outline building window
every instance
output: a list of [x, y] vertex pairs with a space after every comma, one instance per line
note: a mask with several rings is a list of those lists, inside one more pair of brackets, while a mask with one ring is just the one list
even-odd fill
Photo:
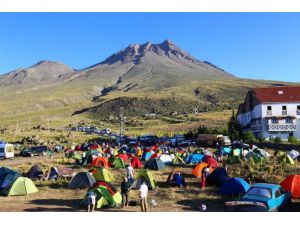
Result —
[[293, 119], [290, 118], [286, 118], [286, 124], [292, 124], [293, 123]]
[[287, 106], [282, 106], [282, 115], [287, 115]]
[[297, 105], [297, 115], [300, 115], [300, 105]]
[[287, 110], [287, 106], [282, 106], [282, 110]]
[[267, 110], [269, 111], [272, 110], [272, 106], [267, 106]]
[[297, 110], [300, 110], [300, 105], [297, 105]]
[[276, 118], [272, 118], [271, 121], [272, 124], [278, 124], [278, 119]]

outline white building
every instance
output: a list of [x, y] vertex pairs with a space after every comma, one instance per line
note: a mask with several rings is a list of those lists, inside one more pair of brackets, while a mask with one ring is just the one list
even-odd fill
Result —
[[237, 117], [243, 131], [252, 131], [256, 137], [271, 138], [279, 137], [284, 140], [287, 140], [289, 136], [293, 136], [300, 140], [300, 87], [292, 86], [283, 86], [281, 87], [277, 87], [257, 88], [249, 91], [243, 104], [239, 106]]

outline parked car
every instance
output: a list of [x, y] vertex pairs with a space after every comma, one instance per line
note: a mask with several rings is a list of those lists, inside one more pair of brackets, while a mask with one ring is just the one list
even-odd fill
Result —
[[[287, 206], [291, 203], [291, 194], [290, 192], [286, 192], [281, 186], [276, 184], [262, 183], [257, 183], [251, 187], [247, 192], [240, 200], [241, 201], [232, 202], [228, 202], [224, 203], [228, 206], [228, 205], [235, 206], [236, 209], [240, 207], [237, 206], [246, 205], [247, 201], [249, 205], [255, 205], [260, 207], [260, 208], [264, 206], [266, 207], [267, 211], [277, 211]], [[240, 203], [243, 202], [243, 204]]]
[[6, 143], [2, 143], [1, 145], [0, 143], [0, 158], [5, 158], [3, 159], [12, 158], [14, 157], [14, 146], [11, 144]]
[[48, 147], [49, 146], [35, 146], [33, 147], [32, 147], [22, 150], [20, 153], [21, 156], [28, 156], [32, 157], [36, 155], [40, 155], [44, 156], [50, 151]]

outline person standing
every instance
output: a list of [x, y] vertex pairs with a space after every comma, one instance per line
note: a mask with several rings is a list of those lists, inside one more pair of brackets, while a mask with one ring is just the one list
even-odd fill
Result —
[[132, 184], [134, 180], [134, 170], [132, 166], [130, 165], [132, 164], [130, 164], [126, 166], [127, 177], [129, 182]]
[[128, 205], [128, 196], [130, 189], [130, 184], [131, 186], [130, 182], [129, 182], [127, 177], [125, 177], [124, 176], [123, 181], [121, 184], [121, 188], [122, 202], [122, 208], [127, 207]]
[[94, 192], [89, 192], [88, 195], [88, 212], [94, 212], [96, 201], [96, 196]]
[[146, 181], [142, 180], [142, 183], [139, 190], [139, 194], [141, 207], [141, 211], [143, 212], [147, 212], [148, 210], [147, 198], [148, 196], [148, 187], [145, 182]]

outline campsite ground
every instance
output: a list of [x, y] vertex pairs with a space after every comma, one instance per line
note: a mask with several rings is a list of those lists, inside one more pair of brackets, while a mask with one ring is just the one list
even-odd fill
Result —
[[[214, 212], [227, 211], [223, 203], [227, 200], [232, 200], [228, 197], [226, 198], [217, 195], [217, 189], [213, 187], [209, 187], [205, 190], [201, 190], [198, 179], [191, 175], [192, 167], [176, 167], [184, 173], [188, 187], [186, 189], [182, 188], [169, 187], [165, 182], [169, 174], [175, 167], [169, 166], [162, 170], [158, 171], [151, 171], [156, 181], [157, 187], [149, 192], [149, 202], [153, 199], [159, 204], [156, 206], [150, 206], [150, 211], [171, 212], [198, 211], [198, 206], [203, 203], [206, 204], [208, 211], [216, 211]], [[46, 182], [36, 181], [36, 186], [40, 189], [38, 193], [25, 196], [0, 197], [0, 211], [26, 211], [30, 212], [51, 211], [86, 211], [80, 206], [80, 202], [87, 190], [71, 190], [67, 188], [68, 181], [50, 182]], [[56, 154], [52, 160], [47, 157], [38, 156], [33, 158], [27, 157], [17, 157], [11, 160], [6, 160], [0, 161], [0, 166], [6, 166], [17, 169], [21, 172], [27, 172], [32, 165], [39, 164], [43, 170], [49, 170], [51, 166], [68, 166], [73, 167], [76, 171], [85, 170], [75, 166], [72, 161], [66, 161], [62, 160], [63, 154]], [[122, 178], [125, 174], [125, 169], [111, 169], [116, 179], [113, 183], [119, 190]], [[139, 206], [131, 206], [124, 209], [117, 208], [105, 209], [99, 211], [113, 212], [118, 211], [140, 211]], [[294, 201], [290, 208], [285, 211], [300, 211], [300, 202]], [[130, 193], [130, 199], [138, 201], [138, 191], [133, 189]], [[237, 169], [233, 166], [229, 166], [229, 170], [233, 173]]]

